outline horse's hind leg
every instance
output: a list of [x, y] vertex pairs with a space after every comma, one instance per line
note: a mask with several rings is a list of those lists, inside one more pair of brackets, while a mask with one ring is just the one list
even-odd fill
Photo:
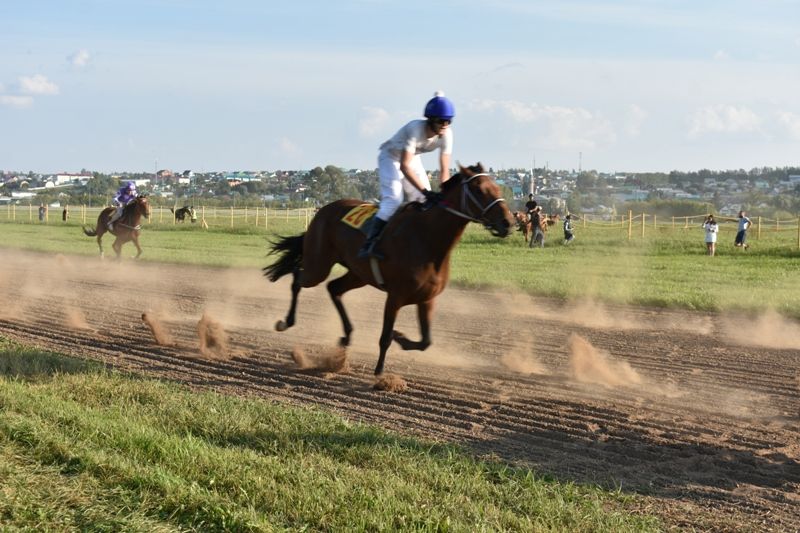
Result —
[[100, 254], [100, 258], [104, 260], [104, 251], [102, 243], [102, 234], [98, 234], [96, 238]]
[[366, 283], [349, 270], [345, 275], [332, 281], [327, 284], [327, 289], [342, 321], [344, 332], [344, 336], [340, 338], [339, 344], [343, 347], [349, 346], [351, 334], [353, 330], [352, 325], [344, 308], [341, 296], [347, 291], [364, 286]]
[[302, 268], [296, 268], [292, 271], [291, 298], [290, 308], [284, 321], [279, 320], [275, 326], [276, 331], [284, 331], [295, 324], [295, 317], [297, 306], [298, 296], [302, 287], [301, 280]]
[[418, 350], [423, 351], [429, 347], [431, 343], [430, 328], [431, 318], [433, 311], [433, 300], [417, 304], [418, 317], [422, 339], [419, 341], [412, 341], [406, 337], [401, 333], [397, 331], [392, 332], [392, 339], [399, 344], [403, 350]]
[[112, 247], [115, 252], [117, 261], [121, 260], [121, 250], [122, 244], [121, 240], [118, 236], [114, 242], [112, 246]]

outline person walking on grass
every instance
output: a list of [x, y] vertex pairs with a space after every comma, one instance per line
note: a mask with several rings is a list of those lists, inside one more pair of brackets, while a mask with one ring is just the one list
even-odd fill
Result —
[[566, 214], [563, 226], [564, 234], [564, 245], [568, 244], [574, 240], [574, 231], [572, 223], [572, 219], [571, 214]]
[[716, 246], [718, 230], [718, 225], [712, 214], [709, 214], [705, 220], [703, 226], [705, 233], [705, 241], [709, 256], [714, 256]]
[[752, 222], [746, 215], [745, 210], [740, 210], [739, 215], [738, 230], [735, 239], [735, 247], [739, 247], [746, 250], [750, 247], [746, 242], [746, 234], [748, 229], [752, 226]]
[[530, 240], [529, 245], [530, 249], [534, 247], [536, 243], [539, 243], [540, 247], [544, 249], [545, 235], [542, 226], [542, 221], [541, 206], [536, 206], [532, 211], [530, 216], [531, 218], [531, 223], [533, 234]]

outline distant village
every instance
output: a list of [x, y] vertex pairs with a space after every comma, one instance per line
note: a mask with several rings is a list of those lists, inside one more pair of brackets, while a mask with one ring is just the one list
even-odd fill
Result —
[[[146, 192], [165, 205], [263, 205], [269, 207], [316, 207], [341, 197], [359, 197], [365, 200], [375, 200], [379, 195], [377, 170], [344, 169], [328, 165], [310, 170], [198, 172], [190, 170], [176, 171], [163, 169], [153, 173], [123, 173], [106, 174], [84, 170], [78, 173], [41, 174], [0, 171], [0, 205], [42, 203], [53, 207], [71, 204], [107, 204], [121, 181], [134, 180], [139, 191]], [[764, 168], [748, 170], [653, 173], [609, 173], [575, 170], [525, 169], [490, 170], [504, 191], [504, 196], [516, 206], [525, 202], [530, 194], [550, 212], [577, 212], [611, 215], [634, 203], [649, 202], [691, 208], [692, 204], [701, 204], [721, 215], [733, 215], [744, 207], [772, 212], [777, 211], [795, 215], [800, 213], [800, 168]], [[435, 185], [438, 177], [434, 172], [430, 178]]]

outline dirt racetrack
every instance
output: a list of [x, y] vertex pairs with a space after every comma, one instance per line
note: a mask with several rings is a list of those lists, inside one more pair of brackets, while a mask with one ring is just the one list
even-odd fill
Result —
[[[448, 288], [438, 300], [433, 325], [433, 346], [425, 352], [402, 352], [396, 344], [389, 351], [386, 370], [408, 382], [404, 392], [373, 391], [383, 293], [371, 288], [358, 289], [343, 298], [356, 330], [343, 373], [299, 369], [292, 354], [312, 362], [332, 352], [342, 328], [323, 286], [301, 292], [296, 327], [280, 333], [272, 327], [289, 309], [288, 279], [272, 285], [255, 269], [231, 270], [131, 262], [116, 263], [81, 257], [44, 255], [0, 249], [0, 335], [49, 349], [96, 359], [121, 369], [227, 393], [323, 407], [349, 418], [409, 434], [461, 444], [477, 452], [528, 466], [562, 481], [589, 482], [644, 495], [642, 511], [661, 516], [669, 526], [705, 530], [800, 531], [800, 325], [768, 312], [759, 318], [602, 305], [588, 301], [568, 303], [524, 296]], [[200, 350], [198, 324], [203, 316], [224, 339], [217, 351]], [[418, 339], [415, 309], [403, 309], [396, 329]], [[162, 328], [160, 346], [151, 327]]]

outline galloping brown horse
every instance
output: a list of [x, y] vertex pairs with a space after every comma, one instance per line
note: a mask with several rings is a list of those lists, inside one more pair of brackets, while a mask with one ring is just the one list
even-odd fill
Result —
[[[276, 330], [282, 331], [294, 325], [298, 295], [301, 287], [314, 287], [327, 278], [334, 264], [341, 264], [348, 270], [343, 276], [328, 282], [327, 288], [342, 321], [344, 333], [339, 342], [343, 348], [349, 345], [353, 328], [342, 303], [342, 296], [345, 292], [368, 284], [383, 290], [387, 293], [383, 316], [383, 326], [379, 344], [380, 352], [375, 374], [380, 375], [383, 371], [386, 353], [393, 339], [404, 350], [424, 350], [431, 344], [430, 323], [435, 299], [444, 289], [449, 279], [451, 250], [457, 244], [469, 221], [480, 222], [495, 236], [506, 237], [514, 224], [514, 219], [500, 195], [500, 189], [480, 164], [467, 168], [461, 167], [459, 172], [442, 185], [442, 201], [429, 209], [420, 211], [412, 204], [397, 212], [387, 224], [377, 249], [385, 258], [381, 260], [358, 258], [358, 252], [365, 238], [363, 233], [341, 222], [349, 211], [363, 202], [356, 200], [340, 200], [322, 207], [315, 216], [304, 234], [282, 238], [273, 244], [271, 253], [281, 253], [277, 261], [264, 269], [266, 276], [273, 282], [290, 272], [293, 276], [291, 305], [285, 321], [277, 321]], [[414, 342], [393, 328], [400, 307], [416, 303], [422, 339]]]
[[518, 231], [522, 231], [525, 244], [527, 244], [529, 240], [530, 235], [532, 232], [531, 222], [530, 218], [528, 214], [520, 211], [515, 211], [513, 214], [515, 220], [518, 227]]
[[[138, 239], [141, 227], [140, 225], [141, 217], [150, 218], [150, 206], [146, 195], [139, 195], [136, 199], [124, 207], [123, 214], [113, 225], [114, 230], [110, 231], [116, 238], [112, 246], [116, 254], [117, 259], [121, 259], [121, 246], [131, 240], [137, 248], [136, 259], [141, 255], [142, 249], [139, 244]], [[96, 236], [101, 258], [105, 257], [102, 242], [102, 237], [108, 230], [107, 224], [116, 207], [107, 207], [98, 215], [97, 226], [93, 229], [87, 229], [84, 225], [83, 230], [86, 235], [92, 237]]]

